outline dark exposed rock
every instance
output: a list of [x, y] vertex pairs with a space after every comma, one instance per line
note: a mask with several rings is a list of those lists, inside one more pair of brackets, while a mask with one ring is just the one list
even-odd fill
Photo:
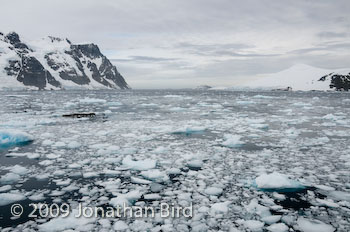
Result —
[[350, 87], [350, 73], [346, 75], [340, 75], [336, 74], [331, 76], [331, 81], [330, 88], [334, 88], [338, 91], [349, 91]]
[[12, 44], [20, 43], [21, 42], [19, 38], [19, 35], [18, 34], [14, 32], [11, 32], [9, 33], [5, 36], [6, 40], [7, 40]]
[[319, 81], [326, 81], [329, 77], [330, 81], [330, 88], [333, 89], [333, 88], [338, 91], [349, 91], [350, 89], [350, 73], [346, 75], [334, 74], [335, 73], [330, 73], [320, 78]]
[[12, 32], [8, 34], [5, 37], [6, 41], [7, 41], [15, 47], [13, 48], [19, 49], [24, 53], [28, 53], [27, 49], [28, 50], [29, 49], [27, 45], [21, 42], [18, 34], [14, 32]]
[[41, 90], [45, 88], [47, 83], [48, 83], [55, 87], [61, 87], [61, 84], [53, 78], [51, 74], [47, 71], [35, 57], [28, 56], [24, 56], [23, 58], [22, 56], [22, 66], [17, 77], [17, 80], [28, 86], [33, 86], [37, 87]]

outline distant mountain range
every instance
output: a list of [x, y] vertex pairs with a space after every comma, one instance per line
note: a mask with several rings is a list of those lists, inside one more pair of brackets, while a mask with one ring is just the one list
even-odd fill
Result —
[[288, 91], [293, 90], [310, 91], [314, 90], [323, 91], [350, 91], [350, 68], [346, 69], [337, 69], [335, 70], [323, 69], [303, 64], [298, 64], [279, 72], [267, 74], [263, 74], [249, 80], [241, 85], [229, 87], [213, 87], [208, 89], [213, 90], [254, 90], [258, 89], [263, 90], [283, 90]]
[[0, 89], [37, 89], [41, 90], [64, 89], [79, 89], [83, 88], [90, 89], [126, 89], [130, 88], [123, 77], [117, 70], [117, 69], [100, 51], [97, 45], [93, 44], [73, 44], [67, 39], [58, 38], [49, 36], [40, 40], [31, 42], [23, 42], [17, 33], [13, 32], [6, 35], [0, 32]]
[[350, 90], [350, 69], [343, 69], [331, 70], [318, 68], [307, 65], [302, 64], [298, 64], [280, 72], [270, 74], [266, 74], [262, 75], [254, 80], [246, 83], [245, 87], [256, 88], [283, 89], [287, 89], [289, 87], [293, 90], [301, 90], [305, 91], [314, 90], [343, 90], [347, 91]]

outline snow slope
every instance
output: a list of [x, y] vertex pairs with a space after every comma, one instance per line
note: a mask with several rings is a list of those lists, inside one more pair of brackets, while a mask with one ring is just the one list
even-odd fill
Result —
[[350, 73], [350, 69], [342, 69], [336, 70], [324, 69], [318, 68], [303, 64], [298, 64], [280, 72], [270, 74], [266, 74], [262, 75], [254, 81], [248, 82], [245, 86], [252, 88], [283, 88], [292, 87], [293, 90], [301, 90], [305, 91], [312, 90], [330, 90], [331, 78], [329, 75], [324, 81], [320, 81], [321, 77], [322, 77], [331, 73], [336, 74], [345, 75]]
[[100, 51], [97, 45], [93, 44], [73, 44], [67, 39], [63, 39], [50, 36], [34, 41], [22, 41], [17, 33], [13, 32], [6, 35], [0, 32], [0, 89], [73, 89], [106, 89], [110, 88], [115, 89], [125, 89], [130, 88], [124, 79], [117, 70], [111, 63]]

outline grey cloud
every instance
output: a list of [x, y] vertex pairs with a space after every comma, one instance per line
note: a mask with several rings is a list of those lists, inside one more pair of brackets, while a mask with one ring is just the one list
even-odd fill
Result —
[[348, 36], [348, 33], [342, 32], [332, 32], [327, 31], [323, 32], [320, 32], [316, 35], [321, 38], [327, 38], [325, 39], [332, 38], [344, 38]]
[[182, 43], [177, 44], [173, 47], [183, 50], [190, 54], [192, 54], [202, 56], [214, 56], [221, 57], [219, 56], [241, 57], [256, 57], [275, 56], [279, 54], [266, 54], [258, 53], [244, 52], [244, 49], [248, 49], [255, 48], [255, 46], [247, 44], [239, 43], [216, 44], [194, 44], [182, 42]]
[[174, 58], [155, 57], [147, 56], [129, 56], [129, 58], [127, 59], [111, 59], [111, 60], [119, 62], [162, 62], [175, 61], [179, 59]]
[[306, 48], [300, 49], [298, 49], [290, 51], [291, 54], [304, 54], [313, 52], [318, 51], [330, 52], [334, 52], [345, 49], [350, 50], [350, 43], [326, 43], [313, 47]]

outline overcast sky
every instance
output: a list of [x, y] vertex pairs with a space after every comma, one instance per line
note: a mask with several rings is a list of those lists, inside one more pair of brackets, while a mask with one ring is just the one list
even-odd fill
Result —
[[282, 1], [277, 0], [123, 0], [13, 0], [0, 0], [0, 31], [4, 32], [15, 31], [29, 41], [49, 35], [69, 38], [73, 43], [92, 42], [98, 45], [102, 51], [115, 65], [133, 88], [169, 88], [192, 87], [203, 84], [218, 86], [231, 86], [243, 83], [259, 74], [276, 72], [300, 63], [328, 69], [350, 68], [350, 0], [319, 0], [315, 1], [299, 0]]

